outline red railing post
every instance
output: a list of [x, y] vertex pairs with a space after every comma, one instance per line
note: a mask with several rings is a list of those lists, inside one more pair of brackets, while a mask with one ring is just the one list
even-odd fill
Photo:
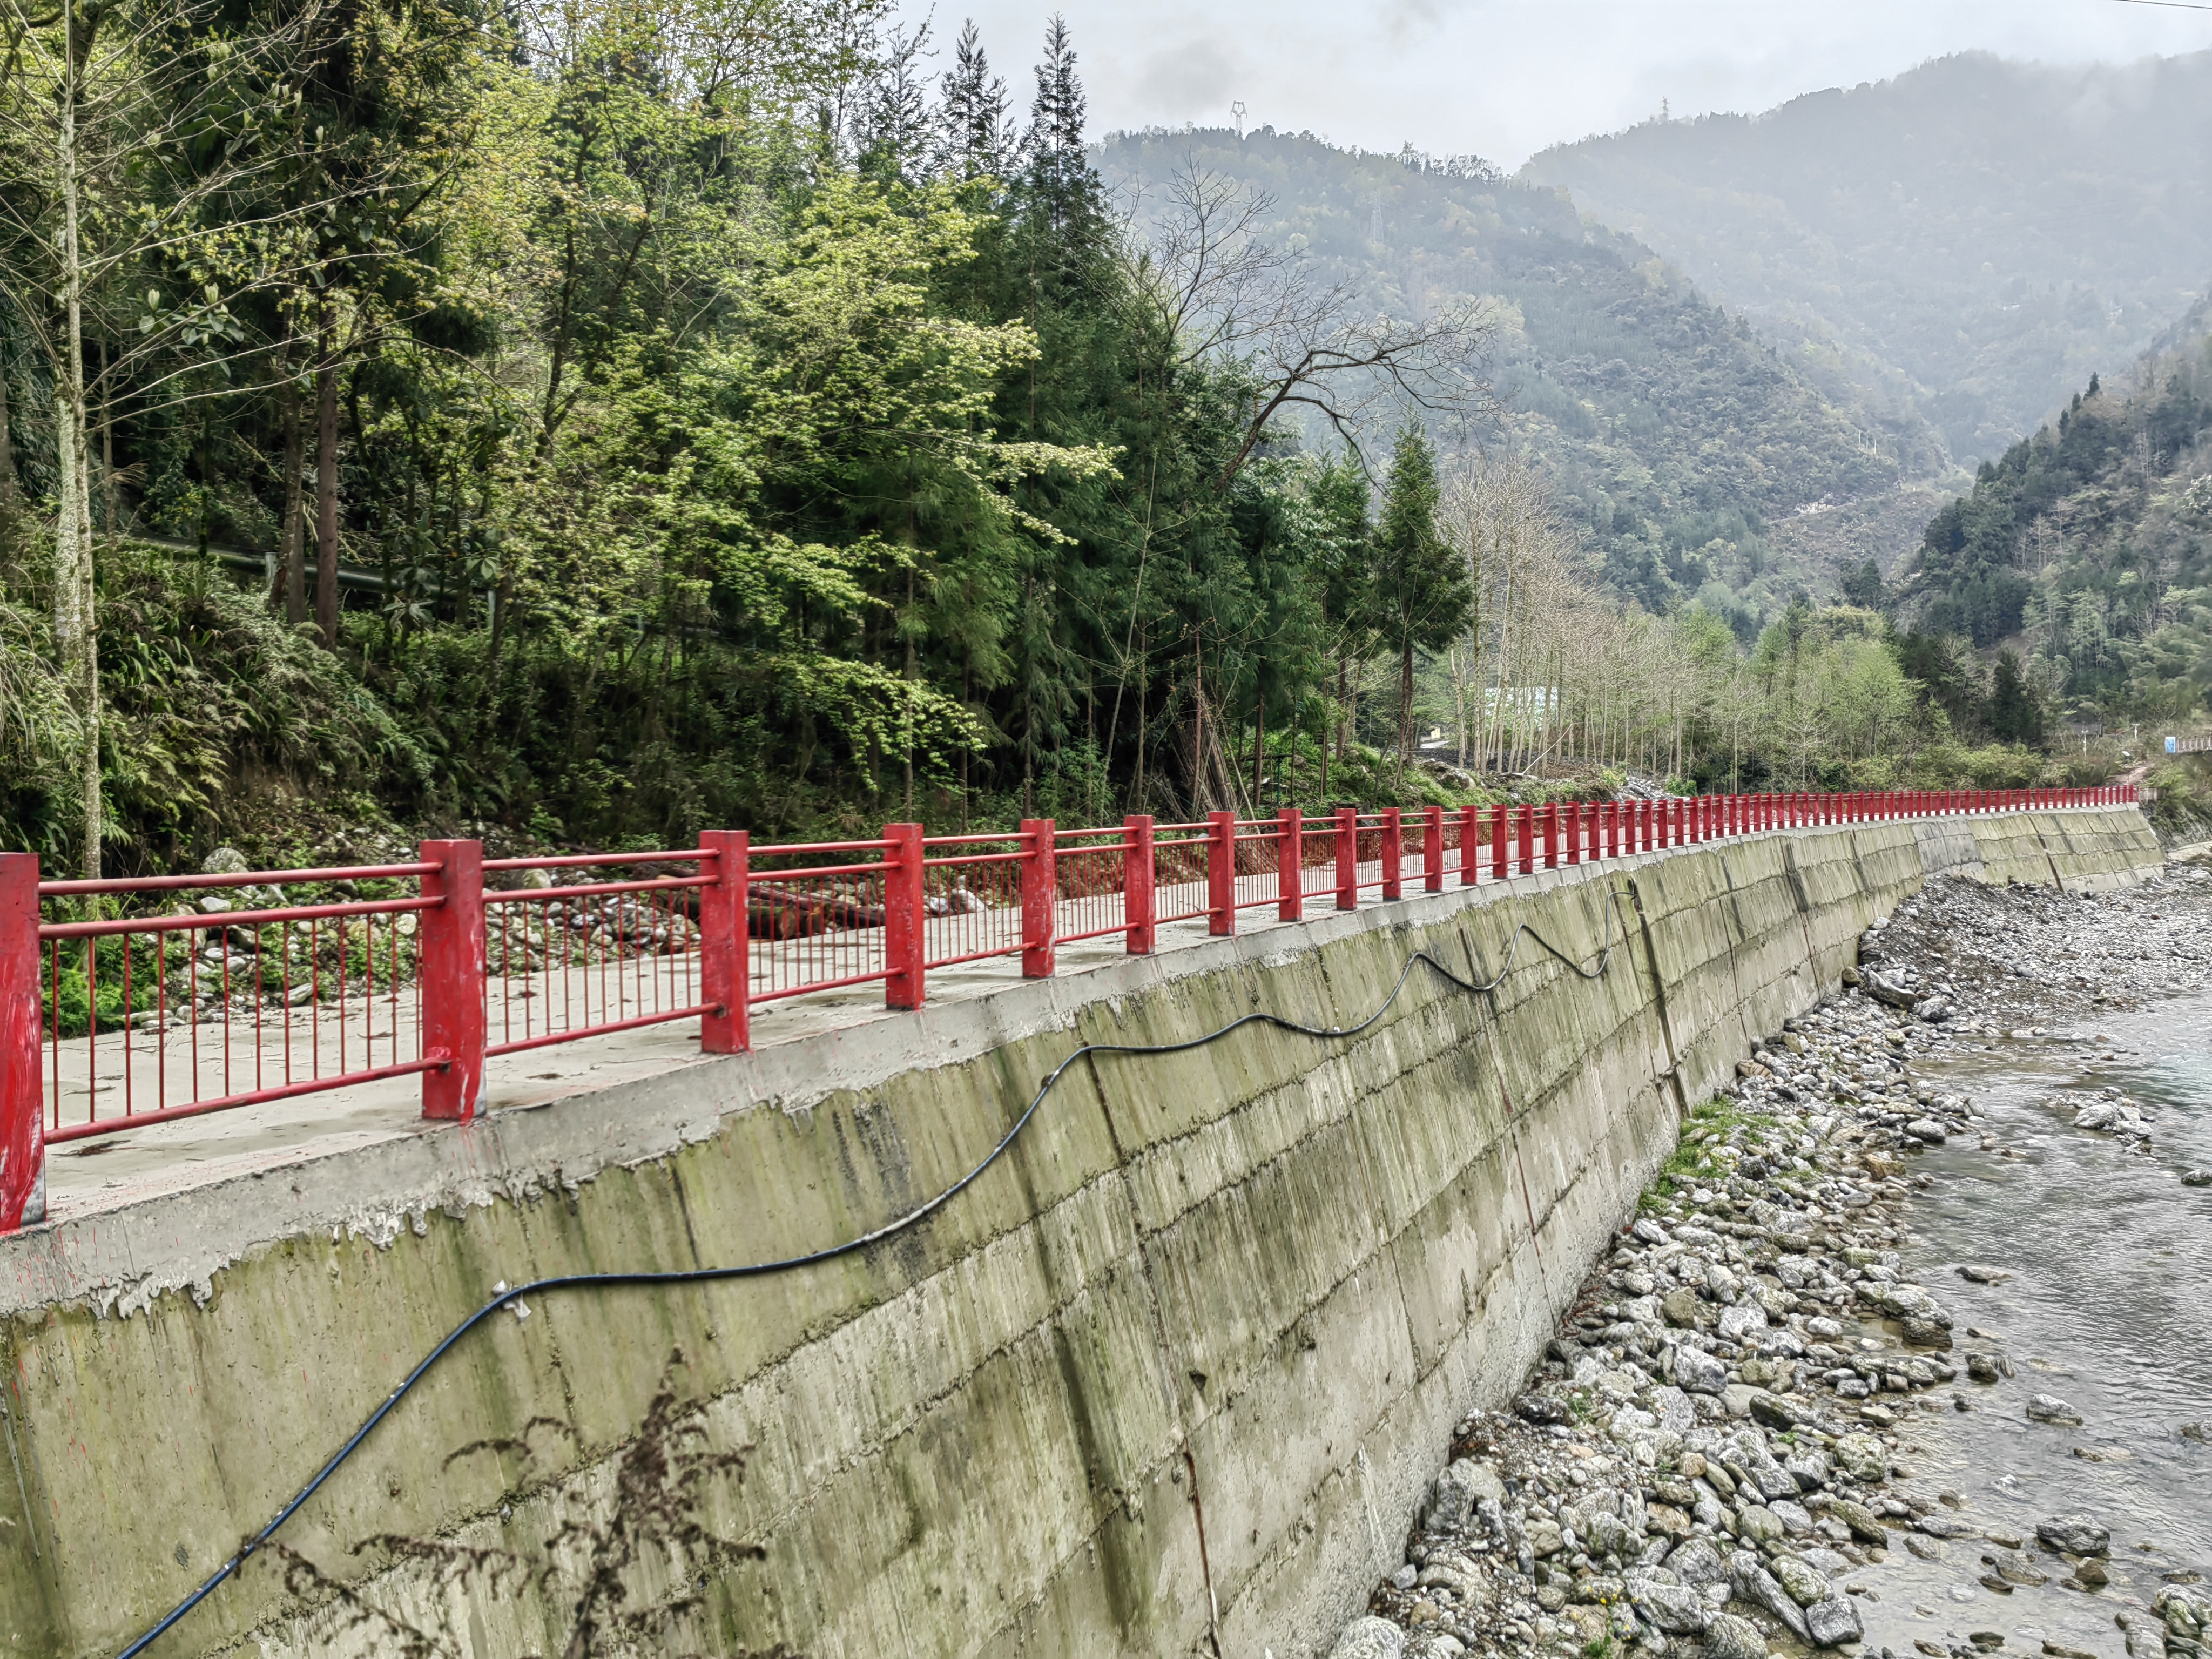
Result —
[[1383, 811], [1383, 842], [1381, 852], [1382, 896], [1385, 901], [1397, 901], [1402, 895], [1403, 815], [1401, 808], [1391, 807]]
[[740, 1053], [749, 1050], [749, 833], [744, 831], [707, 831], [701, 834], [701, 874], [713, 878], [699, 890], [702, 1001], [708, 1006], [700, 1022], [702, 1053]]
[[0, 853], [0, 1233], [45, 1221], [44, 1109], [41, 1057], [42, 1003], [40, 940], [39, 859], [30, 853]]
[[1303, 842], [1301, 811], [1294, 806], [1280, 809], [1278, 818], [1278, 920], [1287, 923], [1303, 920]]
[[1423, 884], [1425, 892], [1441, 892], [1444, 884], [1444, 851], [1443, 809], [1438, 805], [1425, 808], [1423, 853]]
[[1562, 809], [1564, 822], [1564, 862], [1571, 866], [1582, 863], [1581, 830], [1583, 810], [1583, 803], [1577, 801], [1566, 804]]
[[1341, 913], [1357, 908], [1358, 830], [1358, 808], [1340, 806], [1334, 814], [1335, 835], [1336, 909]]
[[1554, 869], [1558, 867], [1559, 849], [1559, 807], [1557, 802], [1550, 802], [1542, 806], [1542, 823], [1543, 868]]
[[486, 1001], [487, 957], [481, 842], [471, 839], [421, 842], [419, 860], [440, 867], [421, 879], [422, 897], [437, 902], [422, 912], [418, 934], [422, 1055], [443, 1053], [444, 1065], [422, 1073], [422, 1115], [425, 1118], [470, 1121], [483, 1106], [488, 1021]]
[[925, 994], [925, 854], [923, 826], [915, 823], [885, 824], [883, 839], [890, 844], [884, 859], [886, 1008], [911, 1011], [921, 1007]]
[[1236, 818], [1232, 811], [1218, 811], [1208, 813], [1206, 837], [1207, 915], [1209, 935], [1222, 936], [1234, 934], [1236, 914]]
[[1146, 955], [1153, 952], [1156, 930], [1154, 818], [1149, 814], [1125, 816], [1123, 892], [1127, 954]]
[[1480, 808], [1469, 805], [1460, 809], [1461, 828], [1461, 882], [1465, 887], [1479, 884], [1483, 841], [1480, 828]]
[[1022, 856], [1019, 883], [1023, 924], [1022, 976], [1025, 978], [1052, 978], [1055, 963], [1054, 942], [1056, 915], [1056, 823], [1055, 820], [1022, 820], [1021, 831], [1027, 846]]
[[1507, 879], [1510, 873], [1509, 850], [1509, 816], [1511, 810], [1507, 804], [1500, 803], [1492, 807], [1492, 878], [1502, 881]]
[[1517, 811], [1517, 850], [1516, 873], [1523, 875], [1533, 873], [1534, 867], [1534, 805], [1522, 805]]

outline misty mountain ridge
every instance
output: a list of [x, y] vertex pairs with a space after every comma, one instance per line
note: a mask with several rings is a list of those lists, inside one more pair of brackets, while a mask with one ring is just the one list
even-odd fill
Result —
[[1519, 182], [1565, 188], [1583, 211], [1651, 246], [1710, 295], [1745, 315], [1804, 375], [1832, 392], [1846, 379], [1890, 422], [1924, 415], [1961, 461], [1993, 458], [2033, 429], [2094, 372], [2129, 363], [2184, 311], [2212, 276], [2212, 51], [2124, 64], [2047, 65], [1972, 52], [1932, 61], [1887, 81], [1808, 94], [1761, 114], [1659, 120], [1542, 150], [1518, 172]]
[[[1929, 487], [1951, 472], [1939, 439], [1910, 408], [1883, 408], [1838, 375], [1822, 382], [1698, 289], [1641, 240], [1584, 218], [1562, 191], [1505, 177], [1469, 158], [1450, 162], [1335, 149], [1312, 137], [1261, 129], [1241, 137], [1228, 128], [1109, 134], [1093, 151], [1103, 178], [1146, 220], [1180, 170], [1229, 178], [1267, 199], [1253, 234], [1300, 261], [1316, 283], [1346, 285], [1358, 309], [1414, 319], [1460, 301], [1482, 301], [1498, 325], [1490, 373], [1503, 404], [1504, 436], [1542, 465], [1601, 574], [1615, 590], [1655, 611], [1701, 600], [1747, 635], [1801, 590], [1833, 593], [1842, 568], [1875, 552], [1886, 569], [1912, 544], [1942, 499]], [[1857, 534], [1822, 535], [1848, 521]]]

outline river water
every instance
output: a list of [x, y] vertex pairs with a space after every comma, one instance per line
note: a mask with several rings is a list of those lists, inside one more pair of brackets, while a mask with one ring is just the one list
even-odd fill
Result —
[[[2052, 1647], [2118, 1656], [2124, 1642], [2115, 1616], [2137, 1615], [2141, 1652], [2160, 1651], [2150, 1604], [2162, 1582], [2212, 1571], [2212, 1446], [2181, 1432], [2187, 1424], [2212, 1437], [2212, 1188], [2185, 1188], [2183, 1171], [2212, 1168], [2212, 997], [2198, 992], [2032, 1037], [1983, 1040], [1918, 1073], [1970, 1098], [2002, 1154], [1957, 1139], [1915, 1160], [1936, 1186], [1912, 1202], [1904, 1267], [1953, 1312], [1958, 1380], [1938, 1395], [1963, 1397], [1972, 1408], [1915, 1414], [1900, 1424], [1905, 1490], [1941, 1499], [1979, 1532], [1936, 1544], [1937, 1561], [1893, 1548], [1885, 1565], [1853, 1576], [1875, 1592], [1863, 1606], [1869, 1650], [1959, 1646], [1975, 1636], [2002, 1635], [2004, 1654], [2038, 1654]], [[2066, 1565], [2034, 1547], [2039, 1520], [2078, 1511], [2111, 1528], [2108, 1585], [2065, 1589]], [[2156, 1115], [2148, 1149], [2070, 1127], [2074, 1109], [2057, 1097], [2112, 1085]], [[2008, 1553], [1989, 1536], [2022, 1540], [2033, 1558], [2023, 1577], [2049, 1579], [2000, 1590], [1982, 1582]], [[2035, 1393], [2057, 1395], [2081, 1414], [2079, 1428], [2029, 1421], [2024, 1407]], [[2015, 1375], [1988, 1385], [1968, 1381], [1963, 1355], [1976, 1349], [2005, 1355]], [[1958, 1273], [1963, 1264], [1998, 1270], [1999, 1283], [1972, 1283]]]

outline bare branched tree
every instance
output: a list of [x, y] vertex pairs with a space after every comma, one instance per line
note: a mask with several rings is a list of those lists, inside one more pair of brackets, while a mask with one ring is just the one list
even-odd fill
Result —
[[1497, 325], [1489, 307], [1477, 301], [1445, 306], [1419, 322], [1367, 313], [1351, 280], [1321, 281], [1306, 262], [1261, 240], [1274, 204], [1267, 194], [1188, 161], [1170, 178], [1157, 209], [1138, 196], [1132, 202], [1132, 292], [1174, 343], [1177, 362], [1232, 362], [1249, 377], [1253, 390], [1240, 439], [1224, 464], [1220, 482], [1225, 485], [1248, 464], [1275, 422], [1290, 411], [1310, 411], [1364, 457], [1362, 438], [1387, 409], [1392, 430], [1409, 418], [1428, 424], [1461, 424], [1492, 415], [1498, 404], [1484, 370]]

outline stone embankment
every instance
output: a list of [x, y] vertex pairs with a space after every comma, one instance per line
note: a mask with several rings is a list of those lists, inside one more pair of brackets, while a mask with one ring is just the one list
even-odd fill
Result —
[[[2212, 876], [2179, 866], [2141, 888], [2099, 897], [1941, 878], [1864, 934], [1844, 988], [1754, 1047], [1733, 1087], [1696, 1109], [1677, 1152], [1583, 1287], [1529, 1386], [1504, 1409], [1462, 1419], [1398, 1565], [1337, 1643], [1331, 1659], [1420, 1659], [1532, 1650], [1607, 1656], [1624, 1649], [1737, 1659], [1856, 1644], [1889, 1551], [1938, 1559], [1948, 1539], [1980, 1553], [1992, 1591], [2052, 1582], [2084, 1593], [2107, 1583], [2108, 1517], [2058, 1513], [2012, 1532], [1971, 1518], [1958, 1492], [1919, 1491], [1902, 1455], [1916, 1413], [1972, 1410], [1979, 1385], [2014, 1377], [2013, 1360], [1985, 1333], [1960, 1328], [1937, 1295], [1907, 1275], [1905, 1203], [1930, 1180], [1914, 1172], [1913, 1154], [1951, 1141], [2008, 1157], [1967, 1100], [1936, 1080], [1938, 1064], [1982, 1042], [2047, 1035], [2039, 1024], [2205, 985], [2212, 959]], [[2196, 1659], [2212, 1650], [2212, 1599], [2194, 1569], [2172, 1571], [2144, 1613], [2118, 1614], [2130, 1659]], [[2156, 1115], [2112, 1089], [2058, 1103], [2075, 1128], [2145, 1137]], [[2002, 1633], [1979, 1631], [1963, 1644], [1916, 1641], [1927, 1659], [1965, 1658], [2002, 1646]], [[2033, 1392], [2023, 1407], [2030, 1421], [2079, 1425], [2063, 1401]], [[2045, 1641], [2046, 1654], [2094, 1659]]]

